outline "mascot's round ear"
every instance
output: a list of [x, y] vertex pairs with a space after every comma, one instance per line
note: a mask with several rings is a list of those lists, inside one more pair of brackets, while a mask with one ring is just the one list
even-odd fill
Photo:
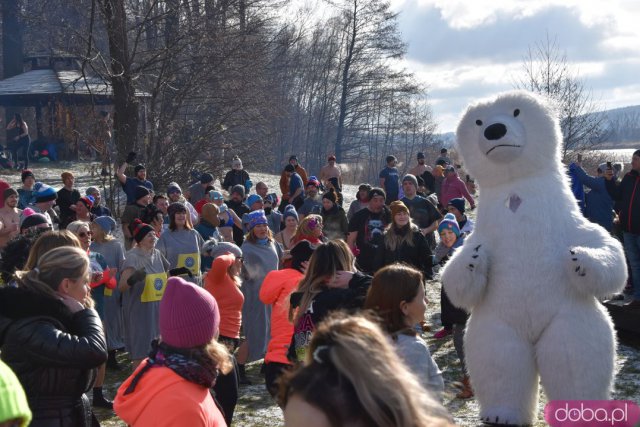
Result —
[[519, 109], [515, 109], [513, 113], [514, 117], [518, 117], [520, 113], [520, 110]]

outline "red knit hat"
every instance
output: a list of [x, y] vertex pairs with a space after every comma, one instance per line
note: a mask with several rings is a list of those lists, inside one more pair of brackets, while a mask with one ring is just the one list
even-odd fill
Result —
[[181, 348], [189, 348], [207, 345], [218, 333], [220, 321], [220, 315], [216, 301], [209, 292], [179, 277], [170, 277], [167, 282], [165, 293], [160, 303], [159, 314], [159, 321], [161, 340], [172, 347]]

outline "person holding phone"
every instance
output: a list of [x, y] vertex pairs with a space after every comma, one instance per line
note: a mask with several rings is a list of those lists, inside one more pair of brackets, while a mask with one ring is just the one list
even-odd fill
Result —
[[606, 188], [604, 175], [607, 170], [612, 171], [611, 162], [607, 162], [606, 167], [599, 165], [596, 170], [596, 175], [592, 176], [586, 173], [581, 164], [581, 157], [579, 154], [578, 162], [572, 163], [569, 168], [572, 175], [576, 180], [579, 185], [588, 187], [591, 191], [584, 194], [584, 216], [592, 222], [599, 224], [608, 231], [611, 232], [613, 228], [613, 219], [614, 215], [613, 208], [613, 201]]

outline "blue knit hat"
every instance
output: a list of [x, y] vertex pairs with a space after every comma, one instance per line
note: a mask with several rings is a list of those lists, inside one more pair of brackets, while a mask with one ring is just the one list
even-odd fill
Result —
[[455, 217], [452, 213], [447, 213], [444, 218], [440, 223], [438, 227], [438, 234], [440, 234], [446, 229], [453, 231], [456, 237], [460, 237], [461, 232], [458, 224]]
[[54, 188], [44, 183], [39, 182], [34, 185], [34, 189], [35, 193], [34, 195], [36, 203], [52, 201], [57, 199], [57, 194]]
[[100, 216], [95, 218], [93, 222], [97, 224], [106, 234], [110, 234], [115, 228], [117, 224], [116, 223], [116, 222], [112, 217], [108, 216]]
[[221, 192], [214, 190], [213, 190], [209, 192], [209, 195], [212, 200], [223, 200], [224, 198]]
[[250, 209], [254, 203], [263, 201], [262, 197], [256, 194], [251, 194], [247, 199], [246, 204]]
[[285, 208], [283, 214], [283, 221], [285, 221], [287, 217], [293, 217], [298, 221], [300, 220], [299, 219], [298, 215], [294, 206], [289, 204]]
[[214, 180], [214, 176], [209, 173], [203, 173], [200, 178], [200, 182], [203, 184], [205, 184], [212, 183]]
[[256, 226], [262, 224], [268, 225], [268, 221], [265, 215], [264, 210], [257, 210], [247, 214], [248, 226], [249, 232]]

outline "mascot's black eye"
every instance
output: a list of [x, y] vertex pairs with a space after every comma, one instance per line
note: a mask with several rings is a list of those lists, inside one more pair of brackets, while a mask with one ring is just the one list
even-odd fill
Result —
[[479, 126], [482, 126], [483, 122], [480, 120], [476, 120], [476, 124]]
[[513, 113], [514, 117], [518, 117], [519, 113], [520, 115], [520, 111], [519, 109], [515, 109]]

